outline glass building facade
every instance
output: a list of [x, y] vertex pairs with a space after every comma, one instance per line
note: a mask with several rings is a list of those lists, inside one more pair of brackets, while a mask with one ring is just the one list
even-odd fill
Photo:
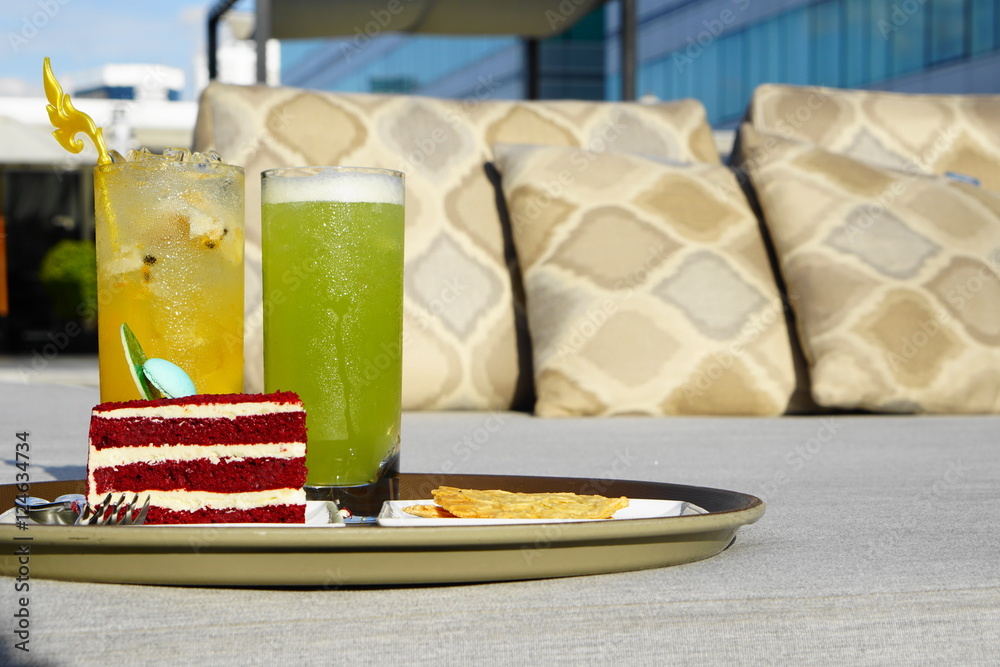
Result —
[[[710, 120], [716, 126], [734, 124], [742, 114], [755, 87], [764, 82], [948, 93], [1000, 93], [1000, 2], [996, 0], [823, 0], [807, 2], [728, 0], [695, 2], [673, 1], [640, 3], [640, 58], [637, 91], [661, 99], [696, 97], [705, 104]], [[615, 99], [620, 89], [620, 74], [613, 58], [608, 59], [613, 69], [607, 80], [606, 97]], [[609, 31], [608, 42], [618, 39]]]
[[[756, 85], [767, 82], [941, 93], [1000, 93], [1000, 0], [639, 0], [637, 91], [640, 97], [666, 100], [693, 96], [704, 103], [713, 126], [733, 126], [742, 114]], [[410, 93], [446, 97], [470, 97], [487, 85], [493, 98], [526, 97], [526, 44], [515, 37], [475, 38], [356, 34], [352, 38], [282, 43], [282, 83], [325, 90]], [[565, 34], [539, 42], [540, 98], [620, 99], [621, 81], [618, 38], [620, 9], [614, 0], [589, 14]]]
[[508, 37], [462, 38], [386, 35], [382, 36], [282, 42], [282, 84], [347, 92], [384, 92], [407, 93], [423, 90], [456, 73], [459, 68], [482, 62], [519, 47], [519, 40]]

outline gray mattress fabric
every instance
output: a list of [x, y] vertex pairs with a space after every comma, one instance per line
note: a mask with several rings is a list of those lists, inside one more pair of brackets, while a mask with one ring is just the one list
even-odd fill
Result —
[[[644, 480], [724, 488], [757, 495], [768, 504], [763, 519], [741, 529], [733, 546], [715, 557], [685, 565], [626, 573], [487, 584], [316, 589], [194, 588], [30, 581], [30, 654], [15, 649], [15, 579], [1, 579], [0, 663], [49, 665], [168, 664], [275, 664], [294, 660], [303, 664], [571, 664], [604, 662], [620, 664], [995, 664], [1000, 650], [1000, 584], [996, 502], [1000, 494], [1000, 418], [873, 416], [789, 417], [771, 419], [677, 418], [542, 419], [514, 413], [414, 413], [403, 416], [403, 471], [597, 477]], [[14, 483], [14, 433], [30, 431], [32, 481], [84, 478], [89, 410], [98, 401], [96, 390], [60, 386], [0, 384], [0, 418], [7, 444], [0, 459], [0, 483]]]

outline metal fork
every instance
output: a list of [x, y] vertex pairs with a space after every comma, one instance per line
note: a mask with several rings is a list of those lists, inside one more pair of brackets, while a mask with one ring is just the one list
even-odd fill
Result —
[[136, 493], [131, 500], [127, 502], [127, 494], [123, 493], [117, 500], [112, 499], [114, 494], [110, 493], [94, 506], [86, 505], [76, 521], [76, 525], [142, 525], [148, 513], [151, 498], [147, 496], [141, 508], [137, 508], [139, 497]]

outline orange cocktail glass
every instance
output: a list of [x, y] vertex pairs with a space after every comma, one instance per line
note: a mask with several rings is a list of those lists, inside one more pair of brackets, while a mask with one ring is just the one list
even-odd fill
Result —
[[128, 160], [107, 148], [102, 131], [88, 115], [76, 109], [52, 72], [48, 57], [42, 66], [48, 113], [55, 139], [70, 153], [79, 153], [85, 145], [76, 135], [90, 136], [99, 154], [94, 176], [98, 278], [98, 319], [101, 401], [122, 401], [142, 398], [126, 354], [125, 332], [130, 329], [148, 356], [168, 359], [186, 371], [200, 393], [240, 393], [243, 388], [243, 332], [244, 176], [241, 168], [222, 163], [217, 153], [191, 155], [184, 149], [167, 149], [162, 157], [144, 151], [131, 151]]
[[201, 156], [189, 161], [186, 151], [176, 151], [171, 159], [133, 151], [133, 160], [99, 165], [95, 169], [95, 199], [98, 278], [98, 322], [101, 401], [120, 401], [140, 398], [123, 351], [121, 325], [127, 323], [149, 357], [167, 358], [187, 372], [200, 393], [240, 393], [243, 388], [244, 185], [243, 169]]

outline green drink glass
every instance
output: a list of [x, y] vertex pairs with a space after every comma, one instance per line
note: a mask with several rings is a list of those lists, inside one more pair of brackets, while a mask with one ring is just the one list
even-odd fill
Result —
[[262, 230], [264, 325], [264, 381], [266, 391], [292, 390], [299, 394], [306, 408], [308, 433], [306, 493], [310, 499], [336, 500], [360, 519], [376, 515], [384, 501], [396, 497], [400, 435], [404, 209], [404, 178], [401, 172], [381, 169], [346, 167], [295, 167], [262, 172]]

